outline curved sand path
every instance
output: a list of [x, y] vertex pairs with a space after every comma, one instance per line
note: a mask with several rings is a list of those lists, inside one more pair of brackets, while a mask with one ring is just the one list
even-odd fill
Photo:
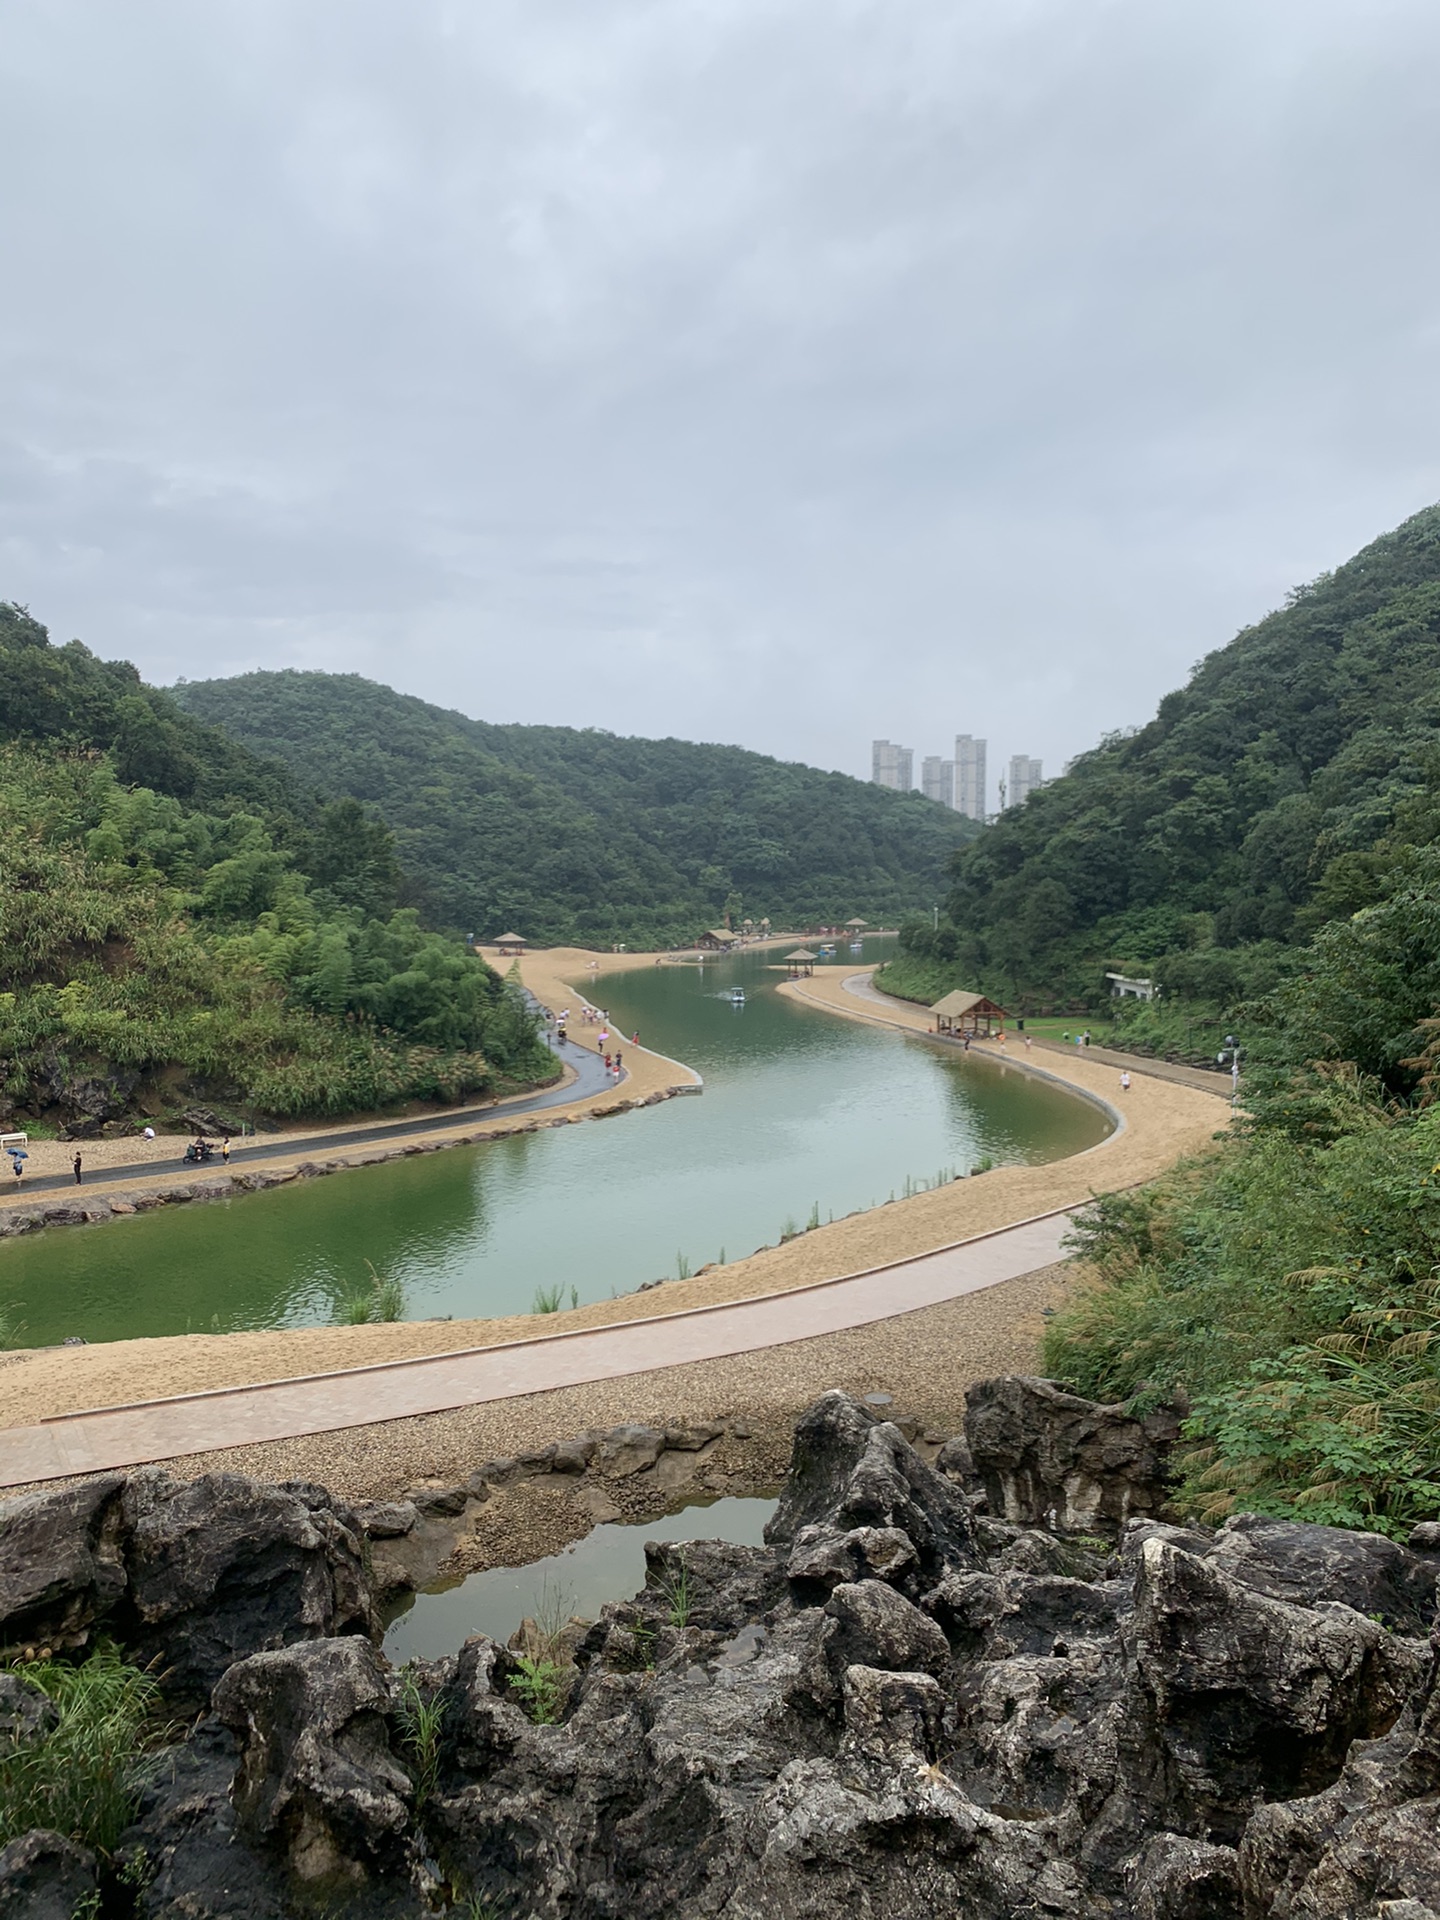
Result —
[[[1047, 1166], [1006, 1168], [836, 1222], [781, 1246], [665, 1287], [665, 1303], [675, 1314], [856, 1275], [1082, 1202], [1098, 1192], [1142, 1182], [1206, 1143], [1228, 1114], [1212, 1095], [1137, 1077], [1126, 1100], [1127, 1127], [1087, 1152]], [[112, 1346], [8, 1354], [0, 1360], [0, 1423], [14, 1428], [75, 1410], [362, 1367], [403, 1359], [535, 1340], [533, 1316], [502, 1320], [333, 1328], [121, 1342]], [[847, 978], [837, 973], [781, 989], [800, 1001], [921, 1032], [925, 1015], [904, 1003], [841, 1003]], [[528, 984], [547, 1004], [577, 1004], [576, 979], [592, 956], [571, 950], [532, 956], [523, 964]], [[547, 1335], [654, 1318], [654, 1300], [643, 1294], [592, 1304], [547, 1322]], [[1046, 1064], [1046, 1075], [1108, 1102], [1115, 1095], [1117, 1075], [1067, 1056]], [[654, 964], [651, 956], [604, 957], [605, 968]], [[0, 1440], [0, 1458], [21, 1437], [14, 1432]], [[594, 1045], [588, 1028], [571, 1031]]]

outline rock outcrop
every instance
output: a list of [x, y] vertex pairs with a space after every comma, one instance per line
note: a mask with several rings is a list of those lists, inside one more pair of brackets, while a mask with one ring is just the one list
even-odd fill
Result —
[[[1007, 1473], [992, 1428], [929, 1467], [897, 1427], [841, 1393], [826, 1394], [798, 1423], [792, 1468], [764, 1546], [652, 1544], [645, 1590], [605, 1609], [537, 1695], [533, 1656], [476, 1636], [449, 1657], [396, 1676], [367, 1637], [353, 1518], [313, 1488], [258, 1489], [222, 1476], [184, 1489], [147, 1474], [53, 1495], [54, 1575], [42, 1578], [36, 1508], [0, 1532], [0, 1565], [24, 1619], [78, 1640], [101, 1626], [140, 1653], [174, 1630], [191, 1689], [215, 1673], [209, 1708], [153, 1775], [126, 1848], [145, 1854], [142, 1920], [280, 1920], [332, 1909], [363, 1917], [458, 1909], [552, 1920], [830, 1920], [835, 1913], [977, 1920], [1440, 1920], [1440, 1630], [1436, 1624], [1440, 1539], [1406, 1546], [1375, 1536], [1242, 1516], [1214, 1533], [1149, 1517], [1163, 1472], [1163, 1436], [1120, 1436], [1110, 1468], [1102, 1457], [1114, 1412], [1030, 1382], [997, 1384], [980, 1406], [1050, 1408], [1086, 1460], [1080, 1539], [997, 1516], [963, 1476]], [[40, 1833], [0, 1854], [0, 1888], [7, 1872], [80, 1888], [93, 1866]], [[567, 1453], [567, 1471], [640, 1472], [656, 1430], [636, 1429]], [[0, 1723], [43, 1738], [34, 1699], [0, 1691]], [[368, 1512], [378, 1539], [417, 1525], [415, 1499]], [[1026, 1439], [1009, 1484], [1050, 1487]], [[49, 1914], [25, 1892], [16, 1914]]]
[[364, 1561], [364, 1537], [354, 1516], [322, 1488], [301, 1483], [270, 1486], [233, 1474], [207, 1475], [186, 1484], [154, 1468], [102, 1476], [72, 1487], [0, 1503], [0, 1648], [80, 1650], [101, 1634], [117, 1640], [139, 1664], [156, 1666], [172, 1704], [200, 1705], [236, 1659], [308, 1639], [373, 1629], [374, 1613]]

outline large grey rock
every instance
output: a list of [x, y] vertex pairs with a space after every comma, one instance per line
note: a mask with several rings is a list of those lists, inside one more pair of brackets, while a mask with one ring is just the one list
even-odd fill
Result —
[[1238, 1859], [1234, 1849], [1168, 1832], [1153, 1836], [1146, 1844], [1132, 1872], [1130, 1886], [1134, 1920], [1242, 1920], [1241, 1891]]
[[0, 1646], [73, 1646], [82, 1642], [96, 1622], [106, 1617], [125, 1589], [126, 1578], [122, 1552], [120, 1498], [124, 1477], [111, 1473], [54, 1492], [25, 1495], [0, 1503]]
[[38, 1828], [16, 1838], [0, 1850], [0, 1912], [6, 1920], [74, 1920], [74, 1915], [92, 1910], [86, 1905], [98, 1896], [98, 1882], [95, 1855], [58, 1833]]
[[1307, 1605], [1334, 1600], [1375, 1618], [1399, 1633], [1422, 1634], [1429, 1630], [1439, 1606], [1440, 1550], [1416, 1551], [1382, 1535], [1243, 1514], [1226, 1521], [1206, 1555], [1213, 1566], [1261, 1593]]
[[1164, 1503], [1170, 1482], [1167, 1460], [1178, 1434], [1183, 1409], [1165, 1406], [1137, 1418], [1120, 1405], [1102, 1405], [1064, 1391], [1051, 1381], [1023, 1376], [1003, 1376], [977, 1382], [966, 1390], [965, 1435], [973, 1473], [984, 1487], [990, 1512], [1010, 1522], [1076, 1531], [1123, 1526], [1133, 1515], [1154, 1513]]
[[[978, 1566], [982, 1561], [970, 1508], [954, 1486], [926, 1464], [892, 1424], [878, 1420], [864, 1405], [834, 1390], [815, 1403], [797, 1424], [790, 1468], [776, 1513], [764, 1531], [767, 1544], [785, 1547], [797, 1556], [797, 1580], [811, 1580], [804, 1567], [819, 1564], [815, 1585], [832, 1585], [831, 1568], [853, 1574], [879, 1570], [872, 1556], [875, 1533], [887, 1535], [898, 1586], [913, 1596], [939, 1579], [946, 1570]], [[914, 1552], [913, 1562], [896, 1550], [895, 1535], [905, 1536]]]
[[1136, 1682], [1153, 1709], [1161, 1756], [1173, 1774], [1169, 1806], [1182, 1825], [1202, 1820], [1214, 1837], [1234, 1839], [1252, 1805], [1262, 1799], [1294, 1797], [1327, 1785], [1337, 1776], [1351, 1743], [1389, 1730], [1422, 1675], [1416, 1647], [1394, 1638], [1379, 1624], [1337, 1602], [1305, 1607], [1264, 1595], [1230, 1577], [1213, 1564], [1160, 1539], [1151, 1539], [1140, 1556], [1131, 1629]]
[[239, 1658], [302, 1641], [371, 1629], [372, 1600], [363, 1564], [363, 1540], [346, 1510], [320, 1489], [302, 1485], [270, 1486], [233, 1474], [206, 1475], [184, 1484], [157, 1470], [131, 1475], [123, 1499], [128, 1591], [117, 1629], [125, 1650], [142, 1663], [161, 1662], [167, 1689], [175, 1698], [203, 1700], [227, 1667]]
[[380, 1872], [403, 1876], [409, 1871], [412, 1786], [408, 1773], [390, 1748], [388, 1719], [393, 1707], [392, 1683], [370, 1643], [349, 1635], [255, 1655], [230, 1667], [213, 1694], [215, 1714], [242, 1745], [233, 1793], [238, 1828], [246, 1838], [283, 1855], [291, 1875], [312, 1889], [340, 1891]]

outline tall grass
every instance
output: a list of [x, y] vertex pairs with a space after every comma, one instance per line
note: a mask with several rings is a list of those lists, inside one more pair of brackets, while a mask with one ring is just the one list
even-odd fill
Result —
[[31, 1745], [0, 1745], [0, 1845], [36, 1827], [52, 1828], [89, 1847], [111, 1853], [133, 1816], [147, 1728], [159, 1694], [151, 1676], [124, 1662], [113, 1648], [102, 1647], [77, 1666], [46, 1661], [23, 1663], [11, 1669], [46, 1693], [58, 1708], [59, 1720], [50, 1735]]
[[403, 1751], [415, 1784], [415, 1805], [418, 1813], [433, 1796], [438, 1782], [441, 1731], [445, 1705], [439, 1696], [426, 1697], [412, 1668], [402, 1669], [399, 1708]]
[[359, 1325], [397, 1322], [405, 1315], [406, 1299], [402, 1283], [393, 1277], [382, 1278], [371, 1263], [365, 1260], [371, 1276], [371, 1287], [346, 1291], [339, 1296], [334, 1309], [334, 1323], [342, 1325]]
[[556, 1313], [562, 1310], [564, 1289], [560, 1282], [549, 1286], [537, 1287], [533, 1297], [532, 1312], [537, 1315], [546, 1315]]

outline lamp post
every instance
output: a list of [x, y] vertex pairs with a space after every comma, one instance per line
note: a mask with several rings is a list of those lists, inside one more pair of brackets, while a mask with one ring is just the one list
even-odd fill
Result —
[[1223, 1045], [1217, 1056], [1217, 1063], [1223, 1067], [1229, 1061], [1232, 1083], [1232, 1104], [1238, 1096], [1239, 1065], [1242, 1053], [1242, 1049], [1235, 1036], [1227, 1035]]

